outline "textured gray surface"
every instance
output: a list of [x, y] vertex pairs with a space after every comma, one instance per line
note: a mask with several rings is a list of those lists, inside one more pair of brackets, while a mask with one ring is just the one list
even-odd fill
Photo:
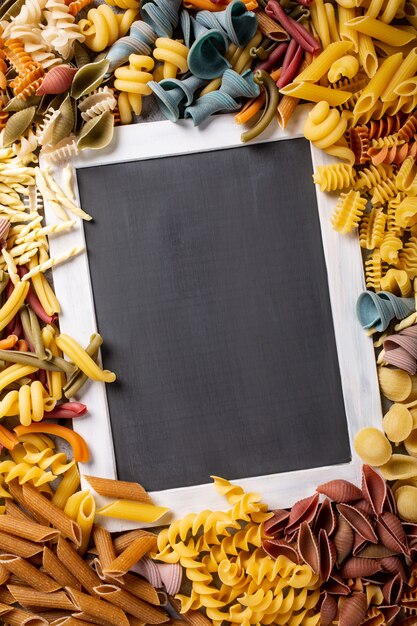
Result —
[[152, 490], [204, 483], [213, 472], [231, 479], [349, 461], [350, 455], [315, 194], [309, 146], [305, 140], [299, 139], [219, 151], [79, 170], [78, 179], [83, 208], [97, 217], [85, 227], [99, 332], [106, 338], [103, 354], [105, 367], [123, 373], [118, 382], [107, 387], [119, 477], [123, 480], [137, 480]]

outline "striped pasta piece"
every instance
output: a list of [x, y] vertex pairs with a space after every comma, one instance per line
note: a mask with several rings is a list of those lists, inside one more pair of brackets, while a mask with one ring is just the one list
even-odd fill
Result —
[[357, 31], [390, 45], [397, 47], [404, 46], [416, 38], [414, 34], [396, 27], [389, 25], [368, 16], [351, 18], [346, 25], [351, 29]]
[[96, 594], [100, 597], [105, 599], [112, 604], [123, 609], [128, 613], [148, 624], [159, 624], [169, 621], [169, 618], [165, 612], [160, 609], [148, 604], [139, 598], [135, 597], [127, 591], [115, 585], [103, 584], [95, 589]]
[[112, 576], [119, 576], [123, 575], [138, 561], [149, 551], [156, 547], [157, 543], [157, 536], [152, 533], [142, 531], [141, 535], [136, 538], [115, 560], [106, 567], [103, 568], [103, 573]]
[[383, 241], [386, 221], [387, 216], [382, 210], [373, 208], [370, 213], [364, 216], [360, 225], [360, 243], [361, 247], [370, 250], [380, 247]]
[[312, 61], [313, 62], [294, 79], [294, 82], [318, 82], [330, 69], [333, 64], [342, 57], [352, 48], [352, 44], [349, 42], [339, 42], [331, 43]]
[[337, 163], [326, 166], [318, 166], [313, 176], [313, 181], [320, 186], [320, 191], [334, 191], [352, 187], [354, 184], [356, 172], [350, 164]]
[[76, 589], [81, 589], [81, 583], [65, 566], [59, 559], [51, 549], [44, 545], [42, 562], [43, 568], [48, 575], [59, 583], [60, 586], [65, 587], [71, 586]]
[[93, 529], [93, 539], [95, 547], [97, 551], [100, 562], [103, 569], [110, 565], [116, 558], [116, 553], [114, 545], [112, 539], [111, 534], [103, 527], [95, 525]]
[[399, 53], [388, 58], [382, 63], [373, 77], [363, 91], [361, 95], [356, 103], [353, 111], [354, 115], [354, 119], [365, 113], [375, 106], [379, 97], [381, 96], [387, 84], [395, 74], [402, 62], [402, 54]]
[[39, 589], [32, 589], [26, 586], [12, 585], [8, 584], [8, 589], [17, 602], [24, 607], [31, 608], [37, 607], [46, 609], [50, 608], [55, 609], [63, 609], [69, 611], [74, 611], [74, 604], [69, 600], [68, 596], [62, 591], [58, 591], [50, 593], [41, 592]]
[[375, 74], [378, 68], [378, 60], [373, 41], [371, 37], [362, 33], [358, 33], [358, 52], [359, 58], [361, 65], [369, 78], [372, 78]]
[[169, 509], [164, 507], [156, 506], [146, 503], [127, 500], [117, 500], [97, 510], [97, 514], [105, 516], [112, 517], [134, 521], [155, 522], [168, 512]]
[[13, 574], [15, 574], [21, 580], [25, 582], [30, 586], [41, 591], [49, 593], [57, 590], [61, 587], [58, 583], [32, 565], [26, 560], [11, 554], [2, 554], [0, 557], [0, 564]]
[[337, 204], [331, 219], [332, 221], [333, 228], [342, 234], [345, 234], [352, 231], [356, 228], [358, 228], [362, 215], [366, 207], [366, 199], [362, 197], [358, 191], [352, 190], [346, 193], [342, 193]]
[[84, 588], [90, 593], [94, 593], [94, 587], [102, 583], [98, 577], [72, 546], [72, 545], [61, 536], [58, 538], [57, 551], [57, 557], [65, 566], [70, 572], [74, 572], [74, 575]]
[[142, 502], [152, 503], [151, 498], [143, 487], [138, 483], [115, 480], [86, 475], [84, 477], [98, 494], [106, 497], [115, 498], [120, 498]]
[[358, 35], [357, 31], [350, 26], [351, 20], [355, 18], [355, 8], [349, 8], [342, 6], [338, 6], [339, 26], [339, 32], [341, 40], [351, 42], [353, 46], [353, 52], [358, 53]]
[[346, 102], [350, 98], [351, 94], [348, 92], [336, 90], [305, 82], [294, 82], [279, 90], [281, 94], [291, 96], [297, 98], [304, 99], [308, 101], [318, 103], [322, 101], [326, 102], [331, 106], [338, 106]]
[[71, 600], [77, 609], [78, 610], [86, 613], [96, 618], [100, 618], [105, 615], [105, 618], [109, 625], [116, 626], [129, 626], [129, 621], [124, 611], [118, 607], [96, 597], [91, 596], [69, 587], [66, 590]]

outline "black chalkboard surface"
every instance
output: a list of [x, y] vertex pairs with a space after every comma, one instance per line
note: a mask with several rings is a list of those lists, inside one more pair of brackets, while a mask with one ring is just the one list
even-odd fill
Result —
[[93, 223], [84, 225], [98, 327], [105, 339], [103, 358], [105, 367], [119, 373], [118, 383], [106, 386], [119, 479], [138, 481], [151, 491], [205, 483], [213, 473], [232, 479], [347, 462], [351, 459], [314, 186], [306, 172], [313, 173], [309, 145], [303, 138], [195, 154], [80, 169], [77, 174], [82, 207], [96, 217]]

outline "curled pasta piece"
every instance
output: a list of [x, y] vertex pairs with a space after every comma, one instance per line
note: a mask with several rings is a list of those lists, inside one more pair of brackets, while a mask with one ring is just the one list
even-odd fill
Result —
[[389, 179], [392, 175], [392, 168], [388, 166], [380, 165], [376, 166], [372, 165], [358, 172], [357, 179], [355, 185], [355, 189], [360, 190], [366, 188], [369, 190], [378, 185], [381, 181], [385, 181]]
[[393, 147], [385, 146], [382, 148], [369, 148], [368, 153], [374, 165], [385, 164], [393, 164], [400, 165], [408, 156], [412, 156], [415, 158], [417, 155], [417, 142], [409, 142], [401, 145], [391, 146]]
[[417, 222], [417, 197], [406, 196], [398, 205], [395, 211], [395, 216], [396, 224], [402, 228], [413, 227]]
[[330, 109], [328, 102], [322, 101], [315, 105], [308, 115], [307, 119], [304, 126], [304, 136], [308, 139], [318, 148], [325, 150], [335, 144], [343, 138], [347, 126], [347, 122], [336, 109]]
[[417, 169], [414, 157], [408, 156], [403, 162], [395, 178], [395, 185], [399, 191], [403, 191], [407, 193], [412, 196], [417, 196]]
[[102, 370], [79, 344], [72, 338], [68, 335], [61, 333], [55, 340], [58, 348], [65, 354], [91, 379], [106, 382], [114, 382], [116, 378], [115, 374], [107, 370]]
[[44, 422], [40, 424], [32, 424], [29, 426], [17, 426], [14, 430], [17, 436], [34, 433], [47, 433], [61, 437], [70, 443], [73, 452], [73, 456], [76, 461], [83, 462], [88, 462], [89, 458], [89, 452], [87, 444], [79, 434], [65, 427], [54, 424], [45, 424]]
[[95, 52], [100, 52], [115, 42], [126, 34], [136, 17], [137, 13], [137, 9], [128, 9], [122, 14], [117, 14], [107, 5], [101, 5], [96, 8], [89, 9], [86, 19], [81, 19], [78, 24], [79, 30], [85, 38], [85, 45]]
[[367, 288], [371, 288], [376, 291], [380, 291], [380, 282], [384, 271], [384, 267], [379, 249], [375, 249], [369, 258], [365, 263], [365, 270], [366, 284]]
[[[405, 271], [392, 268], [391, 267], [381, 279], [381, 289], [403, 297], [410, 297], [413, 293], [411, 281]], [[402, 246], [401, 240], [397, 240], [400, 241], [400, 250]], [[397, 255], [398, 257], [398, 250]]]
[[417, 237], [410, 237], [409, 241], [405, 243], [403, 248], [399, 255], [399, 261], [398, 268], [405, 270], [410, 279], [414, 279], [417, 275]]
[[174, 78], [179, 74], [184, 74], [188, 69], [187, 57], [189, 50], [184, 44], [179, 41], [163, 37], [159, 37], [155, 42], [155, 48], [153, 51], [154, 58], [164, 63], [163, 68], [163, 79]]
[[371, 189], [371, 202], [373, 206], [376, 206], [386, 204], [390, 198], [394, 198], [397, 194], [398, 190], [394, 183], [389, 179], [385, 180], [382, 180], [376, 185]]
[[389, 146], [389, 147], [401, 145], [404, 141], [399, 137], [399, 133], [396, 133], [377, 138], [371, 140], [371, 148], [381, 148], [385, 146]]
[[330, 83], [334, 83], [344, 78], [352, 79], [356, 76], [359, 70], [359, 63], [355, 56], [349, 55], [345, 55], [333, 62], [328, 72], [327, 76]]
[[369, 139], [369, 132], [367, 126], [357, 126], [349, 129], [349, 145], [354, 155], [355, 160], [353, 161], [357, 164], [363, 164], [370, 160], [369, 159], [368, 151], [370, 146]]
[[417, 114], [413, 113], [407, 120], [401, 128], [399, 129], [398, 134], [399, 139], [401, 139], [405, 141], [409, 141], [417, 132]]
[[93, 92], [83, 97], [78, 104], [78, 108], [81, 112], [81, 117], [86, 121], [87, 121], [107, 111], [112, 111], [116, 107], [117, 101], [112, 90], [106, 86], [97, 89]]
[[40, 381], [33, 381], [32, 383], [21, 386], [18, 392], [10, 391], [3, 399], [0, 403], [0, 416], [11, 415], [18, 415], [22, 425], [28, 425], [33, 421], [38, 422], [43, 419], [44, 412], [52, 410], [57, 401], [50, 397], [48, 393]]
[[[381, 260], [391, 265], [397, 265], [399, 262], [399, 252], [402, 248], [403, 244], [400, 238], [388, 231], [385, 235], [380, 247]], [[395, 292], [388, 285], [393, 287], [394, 283], [391, 282], [395, 275], [399, 280], [401, 279], [395, 274], [390, 274], [388, 279], [387, 276], [390, 271], [395, 272], [400, 270], [390, 269], [380, 282], [382, 290]], [[409, 293], [405, 294], [401, 289], [401, 296], [410, 295]], [[408, 290], [404, 284], [404, 289], [408, 292]]]
[[382, 210], [373, 208], [368, 214], [363, 217], [360, 227], [360, 243], [361, 247], [371, 250], [380, 246], [384, 238], [384, 233], [386, 221], [386, 215]]
[[350, 164], [337, 163], [332, 165], [322, 166], [318, 166], [316, 171], [313, 176], [313, 181], [320, 186], [320, 191], [332, 191], [339, 190], [351, 187], [354, 185], [356, 171]]
[[359, 223], [366, 207], [366, 199], [362, 197], [358, 191], [351, 190], [351, 191], [341, 194], [331, 219], [333, 228], [342, 234], [345, 234], [351, 232], [360, 225]]
[[130, 123], [131, 119], [130, 108], [136, 115], [140, 115], [142, 108], [142, 96], [151, 95], [152, 91], [148, 84], [154, 78], [150, 72], [154, 66], [154, 62], [151, 57], [142, 55], [131, 54], [129, 57], [129, 66], [123, 66], [116, 69], [114, 74], [116, 79], [114, 83], [115, 88], [121, 92], [118, 101], [119, 110], [122, 123]]
[[75, 41], [84, 42], [84, 37], [70, 12], [64, 0], [47, 0], [44, 15], [47, 23], [42, 32], [43, 39], [59, 54], [65, 59], [71, 58], [73, 52]]
[[[395, 135], [400, 130], [401, 126], [401, 116], [402, 115], [398, 114], [393, 116], [386, 116], [378, 120], [371, 120], [369, 126], [369, 137], [372, 141], [372, 139], [377, 139], [391, 135]], [[402, 139], [401, 137], [398, 139]]]
[[17, 463], [11, 460], [0, 462], [0, 474], [4, 476], [6, 484], [17, 478], [19, 480], [19, 484], [24, 484], [28, 482], [33, 482], [33, 485], [38, 488], [45, 484], [53, 481], [56, 477], [50, 472], [44, 472], [41, 468], [22, 462]]

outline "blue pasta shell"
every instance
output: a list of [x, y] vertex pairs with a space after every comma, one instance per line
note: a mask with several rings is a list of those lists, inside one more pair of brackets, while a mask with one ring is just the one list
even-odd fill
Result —
[[140, 7], [141, 16], [144, 22], [145, 22], [154, 30], [158, 37], [171, 37], [174, 29], [178, 25], [179, 15], [179, 11], [181, 4], [181, 0], [142, 0]]
[[225, 70], [231, 67], [229, 62], [225, 59], [225, 55], [228, 45], [228, 41], [224, 32], [217, 29], [207, 29], [202, 25], [192, 19], [195, 40], [189, 51], [188, 58], [188, 66], [191, 73], [200, 78], [209, 80], [221, 76]]
[[197, 13], [196, 20], [207, 28], [214, 29], [223, 30], [231, 41], [239, 47], [245, 46], [254, 35], [257, 29], [257, 19], [255, 13], [246, 10], [245, 4], [240, 0], [233, 0], [224, 11], [214, 13], [208, 10], [204, 10]]
[[148, 24], [142, 21], [135, 21], [131, 26], [129, 35], [121, 38], [112, 45], [106, 55], [106, 58], [109, 62], [108, 74], [113, 73], [116, 68], [127, 62], [130, 54], [137, 54], [149, 56], [156, 38], [156, 34]]
[[174, 122], [178, 121], [180, 114], [180, 105], [189, 106], [193, 101], [195, 91], [203, 86], [207, 82], [195, 76], [191, 75], [182, 80], [176, 79], [164, 79], [159, 82], [151, 81], [148, 84], [156, 97], [158, 106], [166, 118]]
[[401, 298], [394, 295], [392, 293], [383, 291], [376, 293], [370, 291], [366, 291], [359, 295], [356, 307], [357, 315], [362, 327], [366, 329], [374, 328], [379, 332], [385, 331], [390, 322], [395, 318], [399, 320], [403, 319], [415, 311], [415, 305], [414, 298]]

